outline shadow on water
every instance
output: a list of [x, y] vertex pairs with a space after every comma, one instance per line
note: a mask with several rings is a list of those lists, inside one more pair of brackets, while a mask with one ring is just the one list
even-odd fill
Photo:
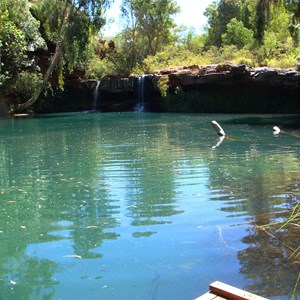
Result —
[[223, 124], [245, 124], [255, 126], [264, 126], [268, 125], [272, 126], [276, 125], [281, 126], [287, 128], [296, 129], [300, 128], [300, 115], [248, 115], [242, 116], [241, 114], [241, 116], [229, 118], [228, 119], [223, 121]]
[[[71, 117], [80, 116], [78, 115], [83, 114], [87, 112], [61, 112], [63, 113], [59, 113], [43, 114], [38, 114], [34, 115], [34, 118], [38, 119], [55, 118], [60, 118]], [[93, 112], [91, 111], [86, 111], [89, 112]]]
[[89, 111], [75, 112], [65, 112], [59, 113], [43, 114], [39, 114], [33, 115], [33, 118], [36, 119], [42, 119], [59, 118], [65, 118], [78, 117], [76, 116], [80, 117], [80, 115], [87, 114], [98, 114], [102, 112], [99, 110], [87, 110]]
[[[228, 216], [245, 216], [245, 220], [248, 224], [247, 234], [242, 238], [242, 242], [247, 246], [236, 253], [240, 263], [240, 273], [253, 282], [247, 284], [244, 288], [260, 295], [282, 299], [283, 295], [292, 295], [300, 269], [300, 261], [294, 253], [299, 250], [299, 225], [294, 225], [278, 230], [280, 226], [260, 227], [269, 224], [274, 224], [284, 221], [290, 216], [300, 199], [299, 185], [300, 179], [298, 169], [299, 163], [297, 151], [285, 156], [273, 151], [273, 147], [277, 148], [279, 143], [275, 144], [269, 148], [265, 139], [259, 144], [257, 140], [251, 149], [245, 150], [245, 154], [238, 154], [241, 149], [240, 145], [231, 143], [230, 147], [226, 144], [215, 151], [225, 150], [223, 146], [230, 148], [231, 156], [236, 158], [236, 163], [229, 162], [220, 156], [210, 160], [210, 184], [213, 190], [217, 190], [219, 195], [215, 200], [221, 200], [223, 204], [221, 210], [228, 213]], [[299, 286], [295, 293], [299, 297]], [[240, 160], [239, 156], [245, 158]], [[273, 168], [275, 163], [277, 167]]]

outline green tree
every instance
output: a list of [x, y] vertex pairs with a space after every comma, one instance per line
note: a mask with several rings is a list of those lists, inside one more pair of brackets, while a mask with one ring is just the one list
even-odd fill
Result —
[[23, 56], [26, 50], [26, 46], [25, 37], [22, 31], [9, 19], [9, 13], [6, 8], [5, 10], [1, 9], [0, 22], [0, 56], [1, 62], [0, 60], [1, 73], [0, 86], [4, 84], [6, 80], [12, 77], [14, 71], [15, 73], [16, 68], [20, 68], [21, 65], [24, 60]]
[[124, 23], [125, 24], [123, 33], [123, 37], [126, 42], [123, 45], [127, 52], [128, 50], [127, 60], [127, 64], [126, 69], [131, 70], [136, 64], [139, 59], [139, 53], [142, 54], [138, 46], [138, 22], [137, 17], [135, 13], [135, 4], [133, 0], [127, 1], [123, 0], [121, 7], [121, 16]]
[[155, 55], [157, 52], [162, 50], [164, 46], [165, 46], [171, 42], [173, 37], [172, 35], [172, 31], [175, 27], [175, 24], [172, 18], [175, 14], [179, 12], [179, 8], [174, 0], [136, 0], [136, 15], [139, 23], [139, 27], [140, 31], [144, 36], [147, 42], [147, 55]]
[[154, 55], [162, 50], [176, 39], [174, 34], [175, 26], [173, 19], [174, 15], [179, 12], [179, 8], [174, 0], [123, 0], [121, 7], [121, 15], [124, 25], [124, 29], [116, 42], [118, 50], [118, 53], [114, 55], [113, 60], [120, 65], [123, 65], [125, 70], [130, 71], [138, 64], [142, 62], [144, 58], [150, 55]]
[[103, 15], [103, 11], [110, 2], [110, 0], [42, 0], [37, 2], [34, 8], [34, 13], [41, 21], [47, 39], [51, 40], [55, 45], [55, 51], [53, 55], [49, 66], [44, 76], [42, 84], [35, 92], [29, 100], [16, 106], [18, 111], [24, 111], [34, 104], [38, 99], [41, 93], [45, 90], [52, 75], [55, 69], [58, 68], [61, 75], [64, 66], [68, 67], [71, 72], [80, 54], [83, 53], [89, 41], [91, 34], [99, 30], [104, 23]]
[[222, 36], [227, 30], [227, 25], [231, 19], [236, 18], [237, 20], [241, 20], [241, 0], [221, 0], [217, 2], [215, 1], [205, 10], [204, 14], [208, 19], [208, 37], [207, 41], [208, 45], [206, 46], [215, 46], [220, 47], [222, 44]]
[[195, 30], [191, 29], [189, 29], [189, 31], [184, 33], [184, 34], [180, 39], [180, 44], [182, 44], [183, 48], [193, 53], [198, 54], [202, 52], [203, 51], [206, 39], [206, 35], [199, 35], [195, 33]]
[[251, 29], [247, 29], [244, 25], [242, 21], [238, 21], [235, 17], [227, 24], [227, 29], [226, 33], [222, 35], [222, 40], [224, 45], [235, 45], [240, 49], [245, 47], [249, 48], [253, 45], [254, 41], [254, 33]]
[[257, 0], [256, 9], [255, 27], [256, 29], [256, 37], [260, 44], [264, 43], [263, 42], [264, 34], [266, 26], [269, 22], [271, 17], [271, 12], [270, 14], [271, 7], [276, 6], [277, 4], [285, 2], [285, 0]]
[[283, 5], [286, 9], [291, 15], [291, 21], [289, 27], [292, 35], [295, 41], [299, 44], [299, 35], [300, 35], [299, 31], [300, 9], [300, 0], [257, 0], [256, 9], [255, 27], [256, 31], [256, 37], [258, 41], [262, 44], [263, 42], [265, 30], [273, 15], [272, 12], [272, 8], [277, 8]]
[[[286, 62], [281, 66], [284, 67], [293, 66], [295, 62], [296, 57], [292, 57], [288, 58], [290, 53], [293, 52], [294, 48], [293, 39], [290, 33], [289, 27], [291, 18], [290, 14], [283, 5], [279, 6], [273, 7], [271, 11], [271, 18], [269, 22], [266, 26], [264, 33], [263, 44], [260, 49], [263, 51], [265, 60], [273, 65], [279, 64], [279, 61], [285, 60]], [[288, 63], [287, 59], [293, 61]], [[283, 62], [280, 63], [283, 64]]]
[[300, 17], [300, 1], [298, 0], [288, 0], [287, 7], [288, 11], [292, 13], [292, 21], [290, 25], [289, 24], [289, 28], [292, 38], [293, 36], [294, 45], [296, 46], [300, 45], [300, 23], [299, 25]]

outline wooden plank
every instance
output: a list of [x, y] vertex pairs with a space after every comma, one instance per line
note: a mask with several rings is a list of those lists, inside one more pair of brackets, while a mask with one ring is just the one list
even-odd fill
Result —
[[201, 296], [196, 298], [195, 300], [217, 300], [218, 295], [217, 297], [216, 295], [211, 293], [212, 292], [208, 292], [206, 293], [205, 294]]
[[207, 292], [207, 293], [201, 296], [196, 298], [195, 300], [228, 300], [220, 296], [214, 294], [210, 292]]
[[211, 293], [226, 298], [224, 299], [235, 300], [269, 300], [266, 298], [264, 298], [248, 292], [223, 283], [218, 281], [216, 281], [211, 284], [210, 285], [210, 291]]

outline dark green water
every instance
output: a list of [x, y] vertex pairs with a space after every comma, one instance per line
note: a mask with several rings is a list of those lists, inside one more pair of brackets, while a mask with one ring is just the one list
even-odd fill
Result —
[[[177, 114], [97, 114], [83, 113], [52, 116], [36, 119], [0, 121], [0, 204], [0, 299], [192, 299], [206, 292], [210, 283], [218, 280], [273, 299], [290, 299], [299, 271], [299, 265], [293, 263], [284, 244], [261, 231], [257, 230], [256, 226], [280, 220], [300, 199], [300, 138], [287, 135], [276, 137], [272, 135], [272, 126], [283, 122], [290, 133], [300, 135], [299, 130], [287, 126], [292, 119], [267, 116], [224, 116]], [[209, 123], [216, 118], [223, 126], [230, 138], [217, 145], [219, 138]]]

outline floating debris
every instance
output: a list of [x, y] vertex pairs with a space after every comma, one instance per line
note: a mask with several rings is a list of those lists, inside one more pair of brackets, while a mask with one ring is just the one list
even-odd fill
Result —
[[226, 135], [224, 130], [223, 129], [219, 124], [217, 121], [213, 120], [214, 121], [211, 121], [212, 126], [214, 127], [218, 135], [223, 136], [225, 136]]
[[276, 126], [274, 126], [273, 129], [273, 134], [276, 135], [280, 134], [281, 132], [280, 128]]

